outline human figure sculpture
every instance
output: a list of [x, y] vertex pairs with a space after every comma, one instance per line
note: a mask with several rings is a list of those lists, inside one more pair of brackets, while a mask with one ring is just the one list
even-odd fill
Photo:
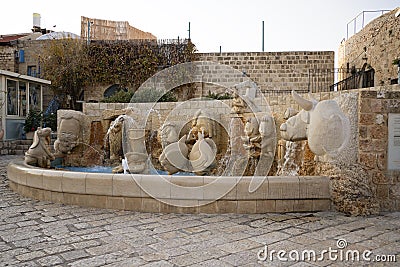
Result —
[[77, 146], [80, 133], [81, 129], [80, 116], [76, 111], [69, 111], [60, 117], [60, 122], [58, 126], [58, 130], [57, 139], [54, 144], [55, 153], [56, 157], [62, 157], [66, 155], [71, 153], [72, 149]]
[[259, 129], [259, 130], [261, 137], [261, 142], [260, 151], [261, 155], [264, 155], [269, 157], [273, 160], [276, 140], [274, 132], [275, 132], [275, 124], [274, 119], [271, 115], [266, 115], [261, 118]]
[[[236, 85], [235, 84], [233, 96], [235, 96], [234, 97], [232, 101], [232, 113], [243, 114], [241, 113], [252, 112], [258, 112], [260, 111], [259, 107], [255, 104], [255, 99], [257, 91], [257, 87], [255, 83], [249, 80], [243, 82]], [[240, 88], [242, 90], [246, 89], [246, 91], [245, 95], [240, 96], [238, 92]]]
[[129, 168], [129, 173], [144, 173], [148, 171], [148, 166], [147, 162], [148, 156], [145, 145], [145, 129], [127, 129], [129, 148], [129, 152], [124, 152], [126, 157]]
[[163, 149], [170, 144], [178, 141], [179, 139], [179, 137], [174, 124], [170, 123], [167, 123], [163, 125], [160, 130], [160, 138], [161, 144]]
[[118, 118], [111, 123], [108, 133], [108, 140], [110, 151], [110, 160], [113, 161], [120, 161], [121, 156], [122, 152], [122, 129], [124, 120], [124, 116], [119, 116]]
[[250, 158], [258, 158], [260, 155], [260, 148], [261, 136], [259, 130], [259, 125], [258, 121], [256, 117], [250, 117], [246, 120], [245, 127], [244, 131], [246, 135], [247, 136], [242, 137], [243, 143], [244, 148], [247, 150], [248, 156]]
[[188, 146], [189, 150], [191, 150], [193, 146], [198, 140], [198, 135], [201, 134], [205, 138], [213, 138], [215, 135], [215, 122], [211, 119], [209, 115], [202, 110], [200, 108], [196, 113], [192, 120], [191, 127], [189, 131], [186, 143]]
[[33, 143], [25, 154], [25, 163], [29, 165], [36, 166], [44, 168], [50, 168], [50, 161], [55, 159], [54, 155], [50, 151], [49, 147], [51, 140], [51, 128], [44, 128], [38, 127], [34, 134]]
[[236, 88], [233, 91], [233, 97], [231, 105], [231, 113], [242, 114], [244, 113], [247, 107], [247, 106], [245, 102], [239, 94]]

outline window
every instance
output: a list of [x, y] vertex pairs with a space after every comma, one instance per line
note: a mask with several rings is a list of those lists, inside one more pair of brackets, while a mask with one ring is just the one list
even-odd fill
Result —
[[26, 117], [29, 110], [35, 109], [42, 110], [42, 86], [37, 83], [28, 82], [20, 80], [18, 81], [16, 80], [6, 79], [6, 114], [12, 116]]
[[39, 84], [33, 83], [29, 83], [29, 110], [37, 109], [41, 110], [42, 105], [41, 104], [41, 85]]
[[18, 115], [18, 107], [17, 88], [17, 81], [7, 79], [7, 115]]
[[25, 117], [27, 114], [27, 87], [26, 82], [19, 81], [19, 116]]
[[28, 76], [37, 77], [37, 69], [36, 65], [31, 65], [33, 66], [28, 66], [27, 69], [27, 74]]

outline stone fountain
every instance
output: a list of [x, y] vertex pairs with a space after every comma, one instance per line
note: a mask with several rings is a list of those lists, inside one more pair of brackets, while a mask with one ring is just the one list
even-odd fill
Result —
[[[25, 163], [12, 165], [10, 178], [15, 189], [20, 192], [26, 192], [35, 187], [44, 197], [47, 191], [62, 193], [60, 201], [66, 203], [147, 211], [166, 212], [226, 212], [249, 213], [331, 210], [331, 191], [329, 177], [324, 175], [303, 177], [298, 175], [299, 168], [292, 176], [271, 176], [272, 166], [285, 166], [284, 161], [299, 154], [291, 156], [291, 146], [287, 142], [304, 142], [297, 146], [303, 154], [306, 150], [314, 156], [312, 160], [314, 165], [329, 164], [348, 147], [349, 137], [354, 131], [354, 127], [336, 100], [307, 100], [293, 91], [292, 98], [303, 109], [297, 113], [289, 106], [284, 114], [273, 113], [255, 84], [238, 72], [235, 82], [225, 86], [232, 94], [232, 100], [193, 99], [188, 101], [173, 103], [131, 103], [116, 109], [116, 105], [96, 111], [96, 116], [80, 112], [60, 111], [59, 116], [58, 138], [54, 146], [55, 153], [41, 155], [34, 151], [37, 146], [32, 146], [26, 157]], [[54, 156], [64, 161], [64, 166], [87, 166], [88, 160], [83, 160], [84, 155], [93, 155], [91, 162], [101, 162], [113, 168], [114, 173], [93, 174], [84, 172], [76, 173], [65, 170], [45, 170]], [[94, 128], [104, 136], [92, 138]], [[157, 83], [151, 80], [142, 86], [152, 86]], [[26, 172], [31, 174], [42, 178], [27, 178]], [[165, 77], [160, 74], [157, 84]], [[92, 196], [96, 196], [99, 201], [92, 201]], [[196, 75], [202, 79], [207, 79], [202, 75]], [[199, 82], [196, 78], [188, 82]], [[42, 167], [33, 169], [30, 165]], [[201, 63], [201, 67], [211, 67]], [[228, 70], [235, 75], [235, 70]]]

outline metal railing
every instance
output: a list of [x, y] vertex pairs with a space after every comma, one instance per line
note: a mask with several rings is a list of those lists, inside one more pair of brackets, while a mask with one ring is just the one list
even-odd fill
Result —
[[374, 85], [374, 73], [375, 73], [374, 69], [370, 69], [368, 70], [362, 70], [358, 71], [350, 76], [330, 86], [329, 89], [331, 91], [338, 91], [356, 89], [362, 88], [373, 87]]
[[[353, 24], [353, 30], [354, 28], [352, 35], [356, 34], [357, 32], [357, 23], [360, 22], [361, 19], [361, 26], [359, 30], [363, 29], [365, 25], [366, 19], [365, 15], [368, 13], [380, 13], [379, 16], [383, 15], [386, 12], [392, 11], [390, 10], [372, 10], [370, 11], [363, 11], [360, 13], [354, 18], [349, 22], [347, 23], [346, 38], [347, 40], [349, 37], [349, 25], [352, 24]], [[373, 18], [369, 18], [368, 23], [373, 19], [374, 19], [378, 16], [376, 15], [375, 14]]]
[[[331, 70], [327, 69], [309, 69], [308, 74], [308, 91], [312, 93], [334, 91], [347, 90], [370, 87], [374, 87], [374, 70], [372, 69], [364, 70], [366, 69], [350, 69], [336, 68]], [[335, 81], [339, 81], [333, 84], [331, 84]]]

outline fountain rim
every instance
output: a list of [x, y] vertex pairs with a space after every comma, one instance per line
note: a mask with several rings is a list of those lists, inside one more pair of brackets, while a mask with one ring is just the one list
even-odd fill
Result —
[[[215, 190], [223, 190], [231, 179], [238, 181], [232, 190], [220, 198], [214, 199], [216, 192], [198, 190], [196, 194], [179, 194], [174, 188], [159, 187], [159, 175], [135, 174], [138, 178], [148, 186], [156, 187], [159, 194], [158, 199], [147, 194], [135, 181], [130, 174], [115, 174], [78, 172], [61, 170], [45, 169], [27, 165], [21, 160], [14, 160], [8, 165], [7, 170], [10, 187], [15, 191], [24, 196], [36, 199], [75, 205], [103, 208], [108, 208], [124, 210], [132, 210], [141, 212], [190, 213], [247, 213], [286, 212], [305, 212], [324, 211], [332, 209], [329, 177], [323, 176], [277, 176], [255, 177], [255, 179], [264, 179], [259, 188], [253, 192], [249, 192], [248, 187], [253, 177], [249, 176], [238, 177], [233, 176], [226, 179], [213, 176], [181, 176], [161, 175], [166, 179], [181, 186], [183, 191], [186, 187], [201, 185], [200, 180], [203, 184], [212, 182], [216, 182]], [[189, 202], [193, 206], [183, 206]]]

